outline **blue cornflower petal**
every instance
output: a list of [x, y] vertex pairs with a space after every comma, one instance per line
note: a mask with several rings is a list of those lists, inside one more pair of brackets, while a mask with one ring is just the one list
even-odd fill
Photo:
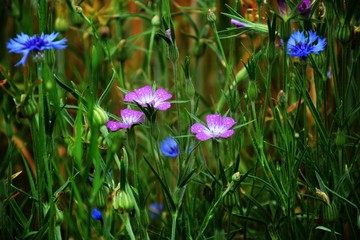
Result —
[[97, 208], [93, 208], [92, 211], [92, 218], [96, 220], [101, 220], [103, 219], [102, 214]]
[[170, 157], [174, 158], [178, 156], [179, 152], [179, 148], [177, 142], [171, 137], [168, 138], [161, 142], [160, 147], [160, 149], [164, 156], [169, 157]]
[[23, 54], [22, 59], [14, 66], [25, 65], [28, 56], [31, 51], [41, 52], [45, 50], [56, 49], [63, 49], [67, 47], [66, 42], [67, 40], [64, 38], [58, 41], [54, 41], [59, 34], [54, 32], [50, 34], [45, 34], [43, 33], [39, 36], [36, 35], [32, 36], [23, 33], [17, 34], [16, 38], [12, 39], [7, 43], [7, 47], [10, 53], [14, 53]]

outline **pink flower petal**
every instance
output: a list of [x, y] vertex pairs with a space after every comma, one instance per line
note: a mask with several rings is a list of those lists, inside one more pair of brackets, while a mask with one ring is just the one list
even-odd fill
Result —
[[195, 135], [196, 138], [201, 141], [205, 141], [211, 138], [212, 137], [204, 133], [199, 133]]
[[210, 129], [217, 128], [222, 125], [222, 118], [220, 114], [210, 114], [206, 116], [206, 121], [209, 128]]
[[233, 135], [234, 134], [234, 130], [228, 130], [223, 133], [219, 135], [221, 136], [219, 137], [226, 138], [227, 138]]
[[139, 89], [135, 89], [134, 91], [137, 96], [137, 99], [134, 100], [141, 104], [152, 104], [153, 99], [153, 95], [152, 88], [149, 86], [145, 86]]
[[154, 94], [154, 100], [155, 102], [160, 101], [162, 102], [167, 100], [171, 98], [173, 96], [170, 94], [164, 89], [159, 88], [159, 89], [156, 90]]
[[132, 102], [136, 100], [137, 99], [137, 95], [133, 92], [128, 92], [125, 96], [123, 101], [128, 102]]
[[232, 126], [236, 124], [235, 120], [233, 118], [229, 117], [225, 117], [222, 119], [222, 123], [223, 127], [227, 128], [225, 129], [230, 129]]
[[163, 102], [159, 104], [157, 104], [155, 103], [154, 107], [158, 109], [163, 111], [169, 109], [171, 106], [172, 105], [168, 102]]
[[125, 124], [115, 121], [108, 121], [107, 123], [107, 127], [112, 131], [116, 131], [122, 128], [125, 128], [123, 127], [124, 125]]
[[208, 128], [207, 128], [203, 125], [199, 123], [196, 123], [190, 127], [192, 128], [190, 129], [192, 133], [195, 133], [195, 137], [200, 140], [203, 141], [204, 141], [212, 137], [210, 133]]

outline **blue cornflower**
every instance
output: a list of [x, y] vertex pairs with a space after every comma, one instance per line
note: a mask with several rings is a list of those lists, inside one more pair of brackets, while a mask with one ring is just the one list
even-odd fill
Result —
[[175, 138], [170, 137], [161, 142], [160, 147], [160, 149], [164, 156], [169, 157], [170, 157], [174, 158], [178, 156], [179, 152], [179, 148], [177, 142], [173, 139]]
[[294, 32], [290, 37], [287, 47], [287, 53], [292, 57], [307, 58], [311, 53], [318, 54], [322, 51], [323, 51], [326, 45], [326, 39], [321, 37], [317, 36], [316, 32], [310, 31], [308, 33], [308, 37], [305, 37], [305, 36], [304, 32], [294, 31]]
[[56, 49], [63, 49], [67, 47], [66, 42], [67, 40], [64, 38], [58, 41], [54, 41], [59, 34], [54, 32], [50, 34], [45, 34], [43, 33], [39, 36], [35, 35], [33, 37], [23, 33], [18, 34], [16, 38], [12, 39], [7, 43], [7, 47], [10, 53], [14, 53], [23, 54], [22, 58], [15, 66], [23, 65], [24, 66], [26, 62], [28, 56], [30, 52], [34, 51], [39, 54], [45, 50]]
[[102, 214], [97, 208], [93, 208], [92, 211], [92, 218], [96, 220], [103, 220]]

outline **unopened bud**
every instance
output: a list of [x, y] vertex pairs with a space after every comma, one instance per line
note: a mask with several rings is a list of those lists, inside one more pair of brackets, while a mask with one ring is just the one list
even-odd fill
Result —
[[338, 219], [338, 209], [336, 204], [335, 203], [335, 202], [330, 203], [332, 204], [323, 205], [323, 217], [324, 221], [328, 222], [332, 222], [337, 219]]
[[212, 10], [210, 9], [209, 8], [207, 16], [207, 20], [211, 23], [212, 23], [216, 21], [216, 16]]
[[108, 117], [106, 113], [101, 107], [97, 106], [95, 106], [93, 110], [93, 123], [99, 126], [105, 125], [108, 121]]
[[237, 182], [241, 181], [240, 180], [241, 175], [240, 172], [237, 172], [233, 174], [232, 177], [232, 181]]
[[21, 113], [24, 117], [29, 118], [30, 118], [36, 114], [38, 109], [37, 106], [37, 104], [33, 97], [29, 96], [30, 97], [26, 97], [26, 95], [22, 95], [21, 97], [23, 102], [21, 104]]
[[247, 90], [247, 94], [250, 100], [251, 101], [255, 101], [257, 99], [258, 95], [258, 89], [255, 81], [249, 81], [249, 85]]
[[64, 32], [68, 30], [69, 28], [69, 23], [67, 19], [63, 17], [57, 17], [55, 21], [54, 27], [55, 31], [60, 32]]
[[336, 146], [339, 147], [343, 147], [345, 144], [346, 140], [346, 136], [344, 130], [340, 130], [340, 128], [336, 134], [335, 141]]
[[350, 24], [340, 24], [338, 27], [336, 35], [337, 38], [341, 43], [345, 44], [349, 42], [351, 38], [351, 29]]
[[237, 197], [236, 192], [232, 192], [230, 191], [228, 192], [227, 193], [223, 198], [223, 205], [228, 208], [231, 208], [235, 206], [237, 202]]
[[160, 17], [157, 15], [156, 15], [152, 18], [151, 22], [152, 26], [156, 27], [160, 26]]
[[113, 198], [113, 208], [117, 211], [121, 213], [126, 212], [131, 212], [134, 208], [134, 204], [133, 200], [129, 194], [125, 191], [123, 190], [119, 190], [117, 191], [116, 191], [115, 195]]

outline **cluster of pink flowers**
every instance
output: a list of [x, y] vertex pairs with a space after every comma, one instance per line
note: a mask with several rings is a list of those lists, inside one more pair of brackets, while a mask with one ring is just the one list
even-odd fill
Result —
[[[151, 86], [145, 86], [139, 89], [135, 89], [133, 92], [129, 92], [125, 95], [124, 100], [126, 102], [133, 102], [143, 107], [156, 109], [161, 110], [165, 110], [169, 109], [171, 105], [170, 102], [166, 102], [173, 96], [164, 89], [159, 88], [154, 92]], [[116, 131], [120, 129], [128, 129], [143, 122], [145, 118], [143, 112], [138, 111], [130, 109], [125, 109], [120, 111], [120, 113], [122, 120], [121, 122], [113, 121], [108, 121], [107, 126], [111, 131]]]
[[[233, 135], [234, 131], [232, 128], [236, 123], [234, 119], [230, 117], [223, 117], [219, 114], [210, 114], [206, 116], [207, 127], [200, 123], [193, 124], [190, 129], [192, 133], [194, 133], [196, 138], [201, 141], [205, 141], [211, 139], [227, 138]], [[144, 108], [152, 108], [164, 111], [170, 108], [171, 104], [167, 101], [173, 96], [164, 89], [160, 88], [154, 91], [150, 86], [145, 86], [143, 87], [127, 93], [124, 98], [124, 102], [133, 102]], [[111, 131], [116, 131], [120, 129], [128, 129], [143, 122], [145, 118], [144, 113], [136, 110], [126, 109], [120, 111], [122, 122], [112, 121], [108, 121], [107, 126]]]

